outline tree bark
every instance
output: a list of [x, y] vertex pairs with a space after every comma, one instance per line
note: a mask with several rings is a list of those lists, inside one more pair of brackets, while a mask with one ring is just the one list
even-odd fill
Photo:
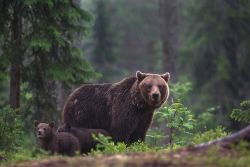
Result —
[[17, 0], [13, 8], [13, 16], [10, 29], [11, 29], [11, 50], [9, 51], [10, 55], [10, 61], [11, 65], [10, 72], [10, 90], [9, 101], [11, 108], [15, 109], [20, 107], [20, 92], [21, 72], [21, 42], [22, 24], [21, 7], [21, 3]]
[[163, 47], [163, 70], [166, 72], [170, 72], [172, 81], [175, 82], [177, 78], [177, 67], [178, 47], [179, 47], [178, 32], [179, 19], [178, 8], [179, 3], [178, 0], [159, 0], [159, 7], [161, 22], [162, 39]]

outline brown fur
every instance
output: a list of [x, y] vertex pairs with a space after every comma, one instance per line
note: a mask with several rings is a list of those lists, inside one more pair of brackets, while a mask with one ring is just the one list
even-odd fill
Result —
[[63, 124], [59, 126], [57, 132], [59, 133], [64, 132], [68, 132], [72, 134], [78, 138], [80, 144], [81, 152], [81, 153], [85, 153], [85, 154], [89, 152], [96, 147], [97, 141], [94, 140], [92, 136], [93, 134], [96, 135], [101, 134], [105, 136], [109, 136], [109, 133], [106, 131], [102, 129], [91, 129], [81, 128], [73, 127], [68, 124]]
[[[114, 141], [121, 141], [127, 143], [132, 143], [139, 140], [144, 140], [148, 129], [151, 123], [154, 110], [160, 107], [168, 97], [168, 87], [167, 83], [170, 77], [169, 73], [161, 75], [155, 74], [146, 74], [138, 71], [135, 77], [126, 78], [117, 83], [111, 84], [94, 84], [84, 85], [74, 91], [69, 97], [66, 102], [62, 115], [64, 123], [68, 123], [73, 126], [85, 128], [102, 129], [109, 131]], [[153, 94], [158, 94], [157, 98], [153, 98]]]
[[73, 135], [69, 133], [64, 132], [60, 133], [55, 133], [53, 129], [54, 127], [54, 123], [48, 123], [50, 124], [44, 123], [40, 123], [37, 121], [35, 121], [36, 133], [36, 134], [40, 147], [45, 150], [48, 151], [53, 154], [56, 153], [64, 155], [68, 155], [71, 156], [75, 155], [75, 152], [80, 150], [79, 142], [77, 138]]

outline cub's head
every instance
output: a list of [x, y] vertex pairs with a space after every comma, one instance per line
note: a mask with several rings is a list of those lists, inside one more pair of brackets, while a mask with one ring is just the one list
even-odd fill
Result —
[[59, 125], [59, 128], [58, 126], [57, 132], [60, 132], [58, 133], [63, 132], [70, 132], [71, 130], [71, 125], [67, 123], [66, 123]]
[[136, 74], [139, 89], [141, 94], [143, 98], [148, 104], [148, 105], [156, 108], [161, 106], [167, 99], [169, 95], [169, 93], [168, 82], [170, 78], [170, 74], [168, 72], [164, 74], [161, 75], [157, 74], [143, 73], [139, 71], [137, 71]]
[[36, 130], [36, 136], [37, 138], [43, 140], [41, 139], [46, 139], [51, 137], [53, 134], [54, 122], [46, 123], [40, 123], [36, 120], [35, 119], [34, 123]]

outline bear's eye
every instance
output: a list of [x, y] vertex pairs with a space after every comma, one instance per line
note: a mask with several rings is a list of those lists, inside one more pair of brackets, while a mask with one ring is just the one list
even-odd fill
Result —
[[161, 90], [165, 89], [164, 88], [164, 86], [162, 85], [158, 85], [158, 88]]
[[46, 128], [43, 128], [44, 131], [46, 131]]
[[152, 86], [153, 85], [147, 84], [145, 86], [147, 90], [150, 90]]

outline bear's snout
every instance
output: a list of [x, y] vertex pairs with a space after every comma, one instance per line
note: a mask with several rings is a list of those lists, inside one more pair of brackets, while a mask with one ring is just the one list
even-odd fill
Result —
[[160, 98], [160, 94], [158, 93], [154, 93], [152, 94], [152, 98], [154, 101], [158, 101]]
[[161, 99], [160, 95], [161, 97], [160, 92], [157, 86], [152, 86], [151, 93], [150, 94], [151, 98], [150, 96], [151, 100], [151, 101], [156, 102], [160, 101], [160, 97]]
[[40, 131], [39, 130], [37, 134], [40, 135], [43, 133]]
[[45, 133], [43, 129], [38, 129], [37, 133], [37, 137], [40, 138], [41, 138], [45, 137]]

